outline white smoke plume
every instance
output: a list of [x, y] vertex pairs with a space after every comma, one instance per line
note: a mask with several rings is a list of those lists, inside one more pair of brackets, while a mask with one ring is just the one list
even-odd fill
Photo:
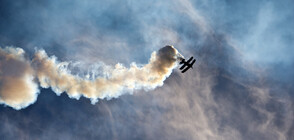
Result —
[[108, 68], [107, 71], [101, 72], [107, 74], [93, 78], [83, 77], [72, 74], [68, 66], [69, 62], [58, 62], [56, 56], [49, 57], [44, 50], [37, 51], [31, 61], [25, 59], [24, 54], [25, 52], [20, 48], [16, 48], [8, 47], [4, 49], [0, 48], [0, 103], [14, 108], [15, 109], [22, 109], [35, 102], [38, 94], [38, 82], [42, 88], [51, 88], [58, 95], [64, 92], [68, 94], [69, 97], [78, 99], [82, 96], [91, 99], [92, 103], [94, 103], [101, 99], [107, 98], [108, 99], [117, 97], [125, 93], [131, 93], [135, 90], [141, 89], [150, 90], [163, 85], [163, 81], [169, 76], [178, 63], [184, 57], [172, 46], [165, 46], [157, 52], [153, 52], [148, 64], [141, 66], [132, 63], [129, 68], [125, 67], [121, 64], [116, 64], [114, 68]]
[[19, 48], [14, 48], [8, 47], [4, 49], [0, 48], [0, 104], [4, 104], [8, 106], [12, 107], [18, 110], [19, 109], [26, 107], [32, 103], [36, 102], [38, 90], [38, 86], [34, 80], [34, 71], [32, 67], [31, 66], [29, 61], [25, 60], [24, 56], [24, 52], [23, 50]]

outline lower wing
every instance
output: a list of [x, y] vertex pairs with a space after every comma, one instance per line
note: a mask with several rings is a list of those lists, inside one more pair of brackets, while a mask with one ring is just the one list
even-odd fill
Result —
[[192, 68], [188, 66], [188, 67], [185, 68], [182, 72], [182, 73], [186, 72], [189, 68]]
[[180, 68], [180, 70], [184, 69], [184, 68], [186, 65], [187, 64], [183, 64]]

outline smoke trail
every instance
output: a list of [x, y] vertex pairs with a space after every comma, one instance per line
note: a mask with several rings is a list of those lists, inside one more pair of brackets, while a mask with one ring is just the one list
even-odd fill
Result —
[[138, 66], [134, 63], [131, 64], [129, 68], [125, 67], [121, 64], [116, 64], [114, 68], [108, 70], [106, 75], [100, 76], [92, 79], [75, 75], [71, 73], [68, 67], [69, 62], [58, 62], [55, 56], [49, 57], [44, 50], [37, 51], [32, 61], [25, 60], [23, 50], [19, 48], [10, 48], [0, 49], [0, 95], [0, 103], [5, 104], [16, 109], [20, 109], [26, 107], [36, 101], [38, 91], [36, 82], [37, 80], [42, 88], [47, 88], [51, 87], [54, 92], [59, 95], [65, 91], [69, 97], [78, 99], [82, 96], [91, 99], [92, 104], [101, 99], [107, 98], [108, 99], [117, 97], [125, 93], [132, 93], [134, 90], [139, 89], [150, 90], [163, 85], [163, 81], [171, 74], [172, 70], [183, 57], [173, 46], [165, 46], [157, 52], [153, 52], [149, 61], [149, 63], [143, 66]]
[[34, 77], [34, 72], [31, 66], [30, 65], [29, 61], [25, 60], [24, 56], [24, 52], [23, 50], [19, 48], [14, 48], [8, 47], [4, 49], [0, 48], [0, 104], [5, 104], [14, 108], [17, 109], [17, 110], [27, 106], [36, 101], [37, 97], [38, 90], [36, 82], [33, 81]]

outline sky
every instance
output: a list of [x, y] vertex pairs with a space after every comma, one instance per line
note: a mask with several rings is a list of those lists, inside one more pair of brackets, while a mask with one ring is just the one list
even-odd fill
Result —
[[[259, 0], [236, 1], [230, 0], [159, 0], [140, 1], [130, 0], [82, 0], [52, 0], [48, 1], [26, 0], [18, 1], [0, 0], [0, 134], [1, 139], [19, 139], [23, 140], [34, 139], [49, 140], [95, 139], [157, 139], [234, 140], [262, 139], [283, 140], [294, 139], [294, 54], [294, 9], [292, 0]], [[89, 81], [90, 77], [106, 79], [117, 76], [121, 78], [103, 84], [106, 88], [101, 89], [103, 94], [71, 92], [70, 88], [82, 85], [71, 83], [77, 79], [60, 82], [51, 82], [65, 79], [59, 75], [62, 71], [65, 76], [77, 76]], [[179, 53], [186, 58], [194, 56], [197, 60], [192, 69], [182, 74], [175, 63], [177, 59], [165, 59], [165, 50], [171, 51], [173, 56]], [[13, 96], [22, 102], [18, 104], [7, 101], [12, 95], [10, 91], [16, 91]], [[116, 74], [116, 70], [127, 71], [132, 69], [136, 72], [125, 75]], [[52, 71], [47, 72], [42, 66], [46, 62], [52, 64]], [[155, 83], [144, 82], [145, 75], [157, 79]], [[167, 45], [172, 45], [177, 51], [162, 48]], [[24, 76], [27, 80], [25, 85], [19, 86]], [[28, 102], [24, 102], [26, 95], [30, 95]], [[172, 65], [161, 65], [163, 61]], [[45, 75], [51, 80], [41, 79]], [[152, 77], [158, 71], [163, 73]], [[160, 60], [154, 56], [164, 56]]]

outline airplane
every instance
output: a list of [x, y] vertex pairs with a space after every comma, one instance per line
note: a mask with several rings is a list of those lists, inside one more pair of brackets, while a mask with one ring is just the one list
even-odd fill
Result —
[[[189, 68], [192, 68], [193, 69], [192, 65], [193, 67], [193, 65], [196, 61], [196, 59], [194, 59], [194, 61], [192, 56], [188, 61], [185, 61], [185, 59], [181, 59], [183, 60], [179, 63], [182, 64], [183, 64], [180, 68], [180, 70], [183, 70], [182, 73], [186, 72]], [[191, 65], [190, 63], [191, 61]]]

